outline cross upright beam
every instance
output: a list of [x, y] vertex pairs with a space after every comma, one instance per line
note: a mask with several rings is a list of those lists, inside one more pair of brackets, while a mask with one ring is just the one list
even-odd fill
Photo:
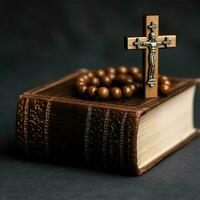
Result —
[[128, 50], [133, 50], [138, 49], [145, 50], [145, 53], [143, 57], [143, 78], [144, 92], [145, 98], [150, 98], [159, 96], [158, 95], [158, 60], [159, 48], [165, 48], [176, 47], [176, 36], [174, 35], [159, 35], [159, 16], [157, 15], [151, 15], [149, 16], [145, 16], [145, 26], [144, 28], [146, 36], [142, 37], [126, 37], [125, 48]]

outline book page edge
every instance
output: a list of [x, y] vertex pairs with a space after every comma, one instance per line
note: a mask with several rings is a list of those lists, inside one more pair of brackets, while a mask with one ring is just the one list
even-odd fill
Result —
[[200, 135], [200, 129], [193, 129], [196, 130], [183, 140], [170, 149], [165, 152], [156, 158], [146, 165], [141, 168], [138, 169], [138, 175], [141, 175], [149, 170], [154, 166], [171, 154], [177, 151], [183, 147], [188, 143], [198, 136]]

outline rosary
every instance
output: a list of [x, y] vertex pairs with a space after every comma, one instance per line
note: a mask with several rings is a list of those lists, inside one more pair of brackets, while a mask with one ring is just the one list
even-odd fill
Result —
[[143, 66], [144, 69], [143, 74], [140, 71], [136, 66], [127, 67], [122, 65], [116, 68], [112, 67], [108, 67], [107, 69], [99, 69], [85, 73], [81, 74], [75, 81], [75, 85], [77, 93], [82, 97], [89, 99], [113, 99], [130, 98], [135, 96], [144, 91], [144, 98], [151, 98], [159, 96], [166, 96], [169, 94], [171, 87], [171, 83], [170, 79], [166, 76], [158, 75], [158, 48], [170, 48], [176, 46], [176, 35], [159, 35], [159, 16], [146, 16], [145, 29], [146, 36], [140, 37], [133, 37], [133, 36], [125, 38], [125, 46], [127, 50], [132, 49], [139, 49], [144, 50], [143, 59], [144, 59]]
[[[110, 67], [104, 70], [102, 69], [98, 69], [94, 71], [90, 71], [86, 73], [81, 74], [80, 76], [75, 79], [75, 87], [78, 95], [88, 99], [113, 99], [130, 98], [135, 96], [142, 91], [143, 86], [142, 81], [142, 74], [139, 69], [135, 66], [128, 67], [124, 66], [119, 66], [118, 68]], [[158, 87], [159, 95], [164, 96], [168, 95], [170, 91], [171, 86], [171, 82], [167, 76], [159, 76], [158, 81]]]

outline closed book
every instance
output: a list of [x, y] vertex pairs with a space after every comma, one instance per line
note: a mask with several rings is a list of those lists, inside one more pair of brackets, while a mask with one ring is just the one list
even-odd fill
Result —
[[89, 168], [100, 169], [134, 175], [140, 175], [147, 171], [164, 158], [181, 147], [199, 134], [193, 125], [193, 110], [196, 81], [191, 79], [171, 78], [172, 85], [170, 93], [165, 97], [161, 97], [145, 99], [142, 96], [138, 95], [129, 99], [111, 100], [90, 100], [78, 97], [74, 87], [74, 80], [83, 71], [79, 71], [58, 80], [44, 85], [24, 93], [19, 98], [17, 109], [17, 145], [21, 152], [31, 157], [39, 157], [43, 159], [62, 161], [70, 165], [84, 166]]

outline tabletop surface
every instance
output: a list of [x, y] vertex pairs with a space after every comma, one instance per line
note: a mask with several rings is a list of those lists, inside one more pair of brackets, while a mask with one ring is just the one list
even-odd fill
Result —
[[0, 154], [0, 199], [18, 199], [22, 200], [33, 199], [89, 199], [120, 199], [128, 200], [139, 199], [152, 199], [156, 200], [165, 199], [199, 199], [200, 167], [200, 137], [198, 137], [182, 149], [167, 158], [147, 173], [139, 177], [130, 177], [82, 169], [35, 162], [20, 159], [14, 156], [12, 151], [4, 152], [4, 154]]

